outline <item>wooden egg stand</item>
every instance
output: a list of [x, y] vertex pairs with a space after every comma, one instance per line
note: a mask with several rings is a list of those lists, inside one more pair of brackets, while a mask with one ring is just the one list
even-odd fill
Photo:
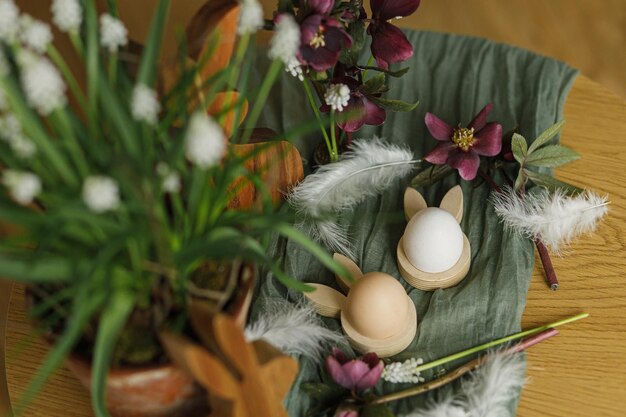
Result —
[[[323, 316], [341, 320], [342, 328], [352, 346], [359, 352], [374, 352], [380, 357], [390, 357], [403, 351], [414, 339], [417, 328], [417, 315], [415, 306], [413, 302], [396, 279], [386, 274], [375, 272], [364, 274], [355, 263], [343, 255], [335, 254], [334, 259], [341, 264], [349, 271], [352, 278], [352, 282], [345, 280], [339, 276], [335, 276], [340, 288], [349, 295], [347, 296], [328, 286], [315, 283], [308, 283], [317, 289], [312, 292], [304, 294], [312, 304], [317, 313]], [[357, 329], [359, 327], [350, 316], [350, 302], [358, 302], [358, 297], [350, 297], [350, 292], [353, 287], [356, 291], [360, 291], [358, 283], [360, 279], [363, 285], [368, 281], [386, 281], [397, 291], [394, 281], [398, 286], [405, 295], [405, 299], [407, 304], [405, 317], [399, 319], [399, 329], [391, 335], [383, 338], [376, 338], [365, 335]]]
[[[471, 248], [467, 236], [463, 233], [463, 247], [461, 255], [456, 264], [446, 271], [435, 273], [423, 272], [411, 264], [404, 250], [403, 237], [399, 242], [397, 248], [397, 262], [400, 273], [407, 282], [414, 287], [426, 291], [431, 291], [440, 288], [447, 288], [458, 284], [468, 273], [471, 262]], [[451, 213], [460, 224], [463, 216], [463, 195], [461, 187], [457, 185], [448, 191], [442, 200], [439, 208]], [[408, 221], [419, 212], [427, 208], [428, 206], [422, 195], [416, 190], [408, 187], [404, 195], [404, 206], [405, 216]]]

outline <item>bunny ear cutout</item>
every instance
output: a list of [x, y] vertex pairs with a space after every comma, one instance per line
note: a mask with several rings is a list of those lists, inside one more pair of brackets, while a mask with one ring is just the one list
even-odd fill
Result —
[[284, 354], [270, 344], [262, 340], [258, 340], [253, 343], [257, 356], [258, 361], [261, 368], [261, 373], [265, 381], [273, 381], [269, 388], [273, 391], [277, 400], [280, 401], [287, 395], [298, 372], [298, 362], [294, 359]]
[[364, 275], [360, 269], [352, 260], [345, 256], [337, 253], [333, 254], [333, 259], [338, 263], [342, 265], [349, 273], [352, 280], [348, 280], [343, 277], [339, 275], [335, 275], [337, 283], [339, 284], [343, 291], [347, 293], [356, 280], [362, 277]]
[[447, 211], [453, 215], [460, 224], [463, 216], [464, 204], [463, 193], [460, 185], [457, 185], [448, 191], [442, 200], [440, 204], [440, 208]]
[[[237, 102], [241, 99], [239, 92], [235, 91], [228, 91], [216, 93], [214, 99], [209, 105], [207, 111], [210, 116], [215, 116], [225, 112], [225, 116], [223, 126], [226, 137], [230, 138], [234, 129], [235, 125], [240, 125], [245, 118], [248, 112], [248, 101], [244, 99], [241, 103]], [[239, 120], [235, 121], [235, 114], [239, 108]]]
[[404, 197], [404, 207], [405, 217], [407, 221], [411, 219], [416, 213], [428, 207], [427, 203], [421, 194], [414, 188], [409, 187], [405, 190]]
[[304, 293], [305, 297], [309, 300], [317, 313], [325, 317], [336, 318], [340, 318], [341, 312], [345, 305], [346, 297], [338, 291], [325, 285], [314, 283], [308, 283], [307, 285], [314, 287], [316, 291]]

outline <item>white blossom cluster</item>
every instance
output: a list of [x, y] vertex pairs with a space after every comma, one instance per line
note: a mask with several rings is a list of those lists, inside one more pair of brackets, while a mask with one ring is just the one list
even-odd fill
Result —
[[102, 46], [108, 49], [111, 54], [116, 53], [120, 47], [125, 46], [128, 42], [128, 32], [122, 21], [108, 14], [104, 14], [100, 16], [100, 41]]
[[161, 109], [160, 103], [158, 99], [156, 91], [144, 84], [137, 84], [133, 90], [131, 101], [131, 112], [135, 120], [144, 122], [154, 126], [158, 120], [158, 115]]
[[27, 47], [37, 53], [41, 54], [45, 52], [53, 38], [50, 27], [45, 23], [35, 19], [24, 13], [19, 19], [19, 37], [21, 42]]
[[304, 81], [303, 69], [298, 60], [294, 58], [293, 60], [288, 63], [285, 64], [285, 71], [289, 73], [294, 77], [299, 79], [300, 81]]
[[27, 51], [23, 50], [19, 52], [18, 61], [21, 67], [21, 79], [22, 85], [28, 104], [37, 110], [40, 115], [47, 116], [55, 110], [66, 105], [66, 95], [65, 97], [66, 86], [62, 77], [55, 66], [46, 58], [42, 56], [37, 56]]
[[350, 97], [350, 90], [348, 86], [344, 84], [338, 83], [340, 84], [331, 84], [327, 89], [324, 95], [324, 99], [326, 104], [332, 108], [333, 110], [341, 112], [348, 104]]
[[6, 142], [17, 156], [24, 159], [31, 158], [36, 152], [36, 148], [34, 143], [24, 135], [20, 122], [17, 119], [13, 114], [8, 113], [0, 117], [0, 139]]
[[163, 191], [167, 193], [178, 193], [181, 188], [181, 178], [179, 173], [171, 169], [167, 164], [163, 163], [158, 163], [156, 169], [157, 173], [160, 177], [162, 181], [161, 184]]
[[416, 369], [419, 365], [423, 364], [423, 358], [410, 358], [403, 362], [395, 362], [385, 365], [382, 375], [382, 379], [388, 382], [395, 383], [417, 383], [424, 382], [424, 379]]
[[19, 29], [19, 10], [13, 1], [14, 0], [0, 0], [0, 41], [12, 42], [17, 34]]
[[268, 52], [268, 56], [272, 59], [279, 59], [286, 65], [293, 62], [295, 59], [300, 46], [300, 29], [294, 18], [288, 14], [285, 14], [278, 16], [275, 26], [275, 33], [270, 42], [270, 46]]
[[79, 0], [53, 0], [51, 7], [52, 15], [52, 19], [56, 26], [63, 32], [77, 32], [80, 28], [82, 21], [82, 9]]
[[27, 205], [33, 202], [33, 201], [42, 190], [42, 185], [41, 180], [37, 175], [30, 172], [11, 170], [4, 170], [2, 177], [2, 182], [6, 187], [11, 197], [18, 203], [22, 205]]
[[90, 176], [84, 180], [82, 191], [82, 198], [87, 207], [94, 212], [101, 213], [117, 209], [119, 207], [120, 203], [119, 187], [116, 181], [109, 177], [103, 176]]
[[187, 159], [199, 167], [205, 169], [218, 164], [224, 155], [226, 150], [226, 138], [222, 128], [216, 121], [202, 113], [196, 112], [191, 117], [185, 139], [185, 151]]
[[237, 32], [241, 35], [252, 33], [263, 27], [264, 22], [262, 5], [256, 0], [240, 0], [240, 12]]

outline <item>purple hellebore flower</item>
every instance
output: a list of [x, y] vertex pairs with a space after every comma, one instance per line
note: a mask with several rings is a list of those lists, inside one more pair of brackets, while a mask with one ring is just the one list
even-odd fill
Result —
[[320, 14], [312, 14], [304, 19], [301, 23], [301, 46], [299, 51], [298, 58], [303, 65], [308, 65], [316, 71], [324, 71], [334, 66], [338, 61], [342, 48], [349, 48], [352, 44], [352, 39], [343, 28], [342, 24], [337, 20], [331, 17]]
[[502, 146], [502, 126], [494, 122], [487, 123], [487, 118], [492, 109], [492, 104], [487, 104], [466, 127], [453, 128], [432, 113], [427, 113], [425, 117], [425, 123], [432, 136], [441, 142], [423, 158], [432, 164], [441, 165], [446, 164], [459, 171], [460, 176], [465, 180], [471, 180], [475, 178], [480, 165], [480, 156], [494, 156], [500, 153]]
[[350, 390], [362, 390], [373, 387], [379, 380], [383, 371], [384, 364], [375, 353], [369, 353], [359, 358], [351, 360], [339, 349], [333, 347], [332, 354], [326, 358], [326, 370], [333, 380], [341, 386]]
[[334, 0], [309, 0], [305, 3], [309, 11], [313, 14], [318, 14], [327, 15], [333, 8], [334, 4]]
[[[337, 125], [343, 130], [347, 132], [353, 132], [358, 131], [364, 124], [375, 126], [383, 124], [386, 119], [386, 111], [372, 102], [360, 89], [360, 83], [352, 77], [344, 76], [332, 79], [331, 84], [344, 84], [348, 86], [350, 90], [350, 99], [347, 105], [342, 112], [350, 112], [356, 115], [345, 121], [337, 122]], [[325, 104], [320, 107], [321, 112], [330, 112], [329, 106]]]
[[372, 36], [371, 51], [379, 67], [388, 70], [389, 64], [405, 61], [413, 55], [413, 47], [401, 30], [387, 21], [394, 18], [409, 16], [419, 8], [420, 0], [371, 0], [372, 18], [372, 22], [368, 27], [368, 33]]

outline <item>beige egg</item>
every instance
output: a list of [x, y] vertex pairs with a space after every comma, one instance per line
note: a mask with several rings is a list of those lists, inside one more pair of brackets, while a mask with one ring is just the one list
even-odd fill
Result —
[[394, 278], [390, 275], [378, 272], [372, 272], [364, 275], [353, 285], [347, 297], [345, 314], [355, 330], [367, 337], [375, 339], [384, 339], [400, 332], [405, 324], [408, 311], [407, 295], [403, 286]]

